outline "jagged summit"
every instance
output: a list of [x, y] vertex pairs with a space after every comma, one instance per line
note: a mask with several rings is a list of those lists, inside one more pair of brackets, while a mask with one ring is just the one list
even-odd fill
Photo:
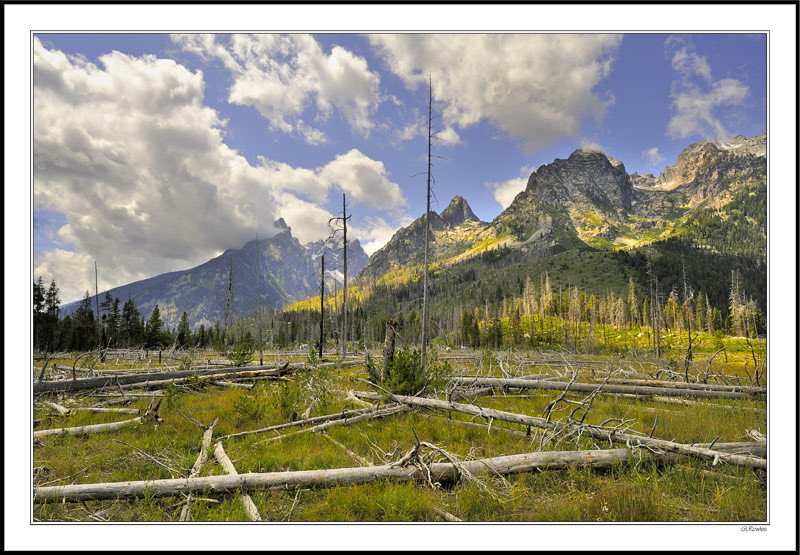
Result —
[[277, 219], [274, 223], [275, 226], [280, 229], [283, 230], [289, 229], [289, 227], [283, 218], [282, 217]]
[[469, 221], [474, 222], [479, 222], [480, 220], [474, 213], [465, 199], [459, 195], [452, 199], [450, 203], [440, 216], [450, 227], [455, 227]]

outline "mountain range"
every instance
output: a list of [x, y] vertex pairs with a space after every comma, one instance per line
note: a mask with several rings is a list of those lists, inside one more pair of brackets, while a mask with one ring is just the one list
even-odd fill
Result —
[[[540, 167], [530, 175], [526, 188], [516, 196], [512, 203], [491, 222], [480, 222], [462, 197], [457, 196], [441, 214], [429, 213], [433, 258], [448, 265], [460, 262], [490, 250], [504, 248], [526, 252], [550, 253], [582, 247], [629, 249], [685, 234], [687, 223], [691, 223], [691, 216], [706, 210], [723, 217], [721, 209], [732, 202], [738, 192], [760, 185], [766, 188], [766, 134], [750, 138], [738, 136], [724, 140], [707, 140], [690, 145], [679, 155], [675, 165], [666, 167], [658, 177], [652, 175], [628, 174], [623, 163], [596, 150], [577, 149], [566, 159], [559, 159]], [[371, 256], [359, 277], [374, 280], [406, 266], [421, 264], [423, 256], [424, 214], [407, 227], [398, 230], [389, 242]], [[760, 208], [761, 214], [753, 214], [752, 224], [766, 220], [766, 203]], [[761, 232], [764, 260], [766, 256], [766, 227]], [[705, 244], [709, 248], [731, 251], [718, 245]], [[696, 234], [692, 240], [702, 245], [704, 239]]]
[[[328, 245], [323, 241], [301, 244], [282, 217], [274, 223], [280, 232], [268, 238], [250, 241], [240, 248], [229, 248], [220, 255], [194, 268], [162, 274], [154, 277], [111, 289], [107, 292], [124, 303], [128, 298], [133, 299], [140, 313], [147, 317], [158, 303], [162, 320], [167, 327], [175, 327], [185, 310], [192, 327], [203, 324], [207, 326], [217, 320], [224, 323], [227, 300], [228, 284], [231, 280], [231, 298], [228, 321], [232, 322], [256, 310], [260, 293], [261, 308], [279, 308], [319, 292], [321, 254], [325, 253], [326, 283], [332, 287], [334, 279], [341, 284], [342, 274], [341, 246]], [[368, 257], [357, 240], [348, 241], [348, 275], [355, 275], [366, 264]], [[78, 308], [80, 301], [61, 306], [62, 317], [70, 314]], [[100, 292], [101, 301], [106, 292]], [[256, 259], [259, 264], [257, 274]]]
[[[766, 134], [748, 138], [742, 136], [700, 141], [682, 150], [675, 163], [656, 175], [628, 174], [623, 163], [595, 149], [577, 149], [567, 158], [543, 165], [531, 174], [524, 190], [491, 223], [479, 220], [463, 197], [457, 195], [442, 213], [430, 212], [430, 258], [435, 268], [471, 268], [462, 275], [481, 276], [502, 290], [504, 280], [516, 280], [540, 270], [545, 260], [549, 274], [557, 281], [559, 270], [589, 287], [620, 289], [630, 276], [643, 288], [643, 247], [655, 259], [658, 276], [667, 288], [677, 283], [675, 264], [686, 264], [696, 289], [714, 290], [714, 298], [725, 307], [723, 283], [732, 268], [742, 268], [749, 289], [766, 309]], [[173, 327], [184, 310], [193, 326], [224, 320], [229, 271], [233, 266], [231, 320], [256, 310], [256, 240], [231, 250], [195, 268], [169, 273], [110, 290], [111, 297], [132, 298], [145, 317], [158, 302], [165, 324]], [[325, 250], [328, 279], [342, 281], [341, 247], [333, 248], [320, 241], [302, 246], [282, 219], [277, 222], [280, 233], [258, 242], [261, 306], [278, 309], [319, 293], [320, 254]], [[383, 247], [368, 257], [357, 240], [348, 243], [348, 275], [357, 277], [350, 282], [367, 289], [375, 285], [391, 287], [418, 280], [424, 259], [425, 214], [397, 232]], [[470, 279], [461, 277], [461, 299], [476, 293], [464, 284]], [[485, 273], [498, 266], [498, 258], [515, 271]], [[62, 306], [62, 315], [73, 311], [79, 303]], [[391, 310], [391, 300], [381, 310]]]

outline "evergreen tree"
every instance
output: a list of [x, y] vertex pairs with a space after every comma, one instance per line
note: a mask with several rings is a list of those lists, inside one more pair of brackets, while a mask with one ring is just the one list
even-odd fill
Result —
[[92, 299], [88, 291], [86, 291], [84, 298], [73, 316], [73, 332], [70, 344], [72, 349], [83, 351], [89, 350], [93, 348], [97, 345], [97, 331], [94, 312], [92, 308]]
[[50, 345], [56, 345], [58, 341], [57, 333], [58, 329], [60, 305], [59, 290], [54, 279], [53, 279], [45, 295], [45, 307], [46, 315], [43, 339]]
[[43, 284], [43, 279], [40, 275], [38, 280], [33, 282], [33, 324], [34, 346], [38, 350], [43, 347], [46, 315], [45, 312], [45, 288]]
[[184, 311], [180, 319], [179, 324], [177, 330], [177, 338], [178, 344], [182, 347], [187, 346], [191, 339], [191, 331], [189, 326], [188, 315], [186, 311]]
[[145, 330], [145, 343], [147, 347], [160, 347], [162, 343], [162, 329], [161, 331], [162, 321], [160, 315], [158, 304], [156, 304], [146, 325]]

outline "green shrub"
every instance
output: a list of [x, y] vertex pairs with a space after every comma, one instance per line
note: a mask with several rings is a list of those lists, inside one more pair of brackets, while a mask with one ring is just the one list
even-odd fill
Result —
[[241, 341], [234, 345], [228, 357], [231, 362], [232, 367], [241, 367], [246, 365], [251, 361], [254, 350], [248, 341]]
[[247, 395], [243, 395], [233, 402], [234, 420], [237, 426], [247, 421], [256, 421], [261, 420], [265, 417], [267, 409], [266, 404], [261, 396], [256, 397]]
[[395, 352], [393, 359], [388, 366], [384, 383], [387, 389], [395, 393], [403, 395], [410, 395], [415, 394], [421, 391], [425, 385], [422, 379], [421, 366], [421, 352], [417, 349], [409, 350], [405, 348]]
[[306, 380], [304, 376], [305, 372], [298, 372], [295, 376], [295, 380], [281, 382], [278, 387], [277, 397], [278, 410], [283, 420], [296, 420], [301, 407], [301, 403], [303, 398], [303, 390]]

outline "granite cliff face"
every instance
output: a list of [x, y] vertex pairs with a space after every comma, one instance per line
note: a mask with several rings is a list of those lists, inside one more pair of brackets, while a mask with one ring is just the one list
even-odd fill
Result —
[[[468, 205], [467, 201], [460, 196], [456, 196], [440, 215], [431, 210], [429, 217], [431, 232], [431, 259], [441, 258], [451, 253], [457, 253], [460, 245], [467, 245], [474, 239], [478, 231], [487, 225], [479, 220]], [[375, 280], [389, 272], [400, 268], [407, 264], [420, 264], [424, 261], [425, 218], [424, 214], [408, 226], [397, 231], [386, 245], [371, 255], [369, 262], [358, 275], [368, 280]]]
[[[675, 165], [666, 167], [658, 177], [652, 175], [628, 174], [623, 163], [596, 150], [577, 149], [566, 159], [558, 159], [540, 167], [530, 175], [526, 188], [518, 194], [509, 207], [488, 224], [478, 221], [463, 198], [457, 196], [440, 215], [431, 211], [432, 245], [432, 260], [459, 261], [495, 248], [507, 247], [535, 253], [539, 257], [555, 251], [587, 246], [627, 248], [666, 238], [680, 230], [685, 216], [700, 206], [722, 207], [741, 189], [764, 178], [766, 165], [766, 135], [749, 138], [739, 136], [692, 144], [680, 153]], [[408, 264], [419, 265], [423, 260], [424, 217], [420, 217], [409, 226], [399, 230], [385, 246], [374, 254], [360, 276], [372, 280]]]

